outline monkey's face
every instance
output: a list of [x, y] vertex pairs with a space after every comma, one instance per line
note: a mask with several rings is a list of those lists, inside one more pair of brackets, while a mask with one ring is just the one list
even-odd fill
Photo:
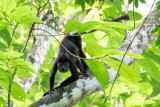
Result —
[[57, 64], [59, 71], [63, 73], [68, 71], [68, 70], [70, 63], [66, 61], [64, 62], [58, 62]]

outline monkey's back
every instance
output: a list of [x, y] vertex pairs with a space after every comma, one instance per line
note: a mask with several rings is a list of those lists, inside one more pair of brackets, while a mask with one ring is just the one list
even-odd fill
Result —
[[[59, 48], [58, 54], [64, 54], [68, 55], [71, 60], [75, 62], [79, 59], [78, 58], [73, 56], [74, 55], [69, 54], [71, 53], [75, 55], [75, 56], [79, 56], [79, 50], [75, 43], [74, 38], [74, 36], [68, 36], [68, 35], [64, 37], [61, 42], [62, 46], [61, 44]], [[68, 49], [69, 52], [67, 52]]]

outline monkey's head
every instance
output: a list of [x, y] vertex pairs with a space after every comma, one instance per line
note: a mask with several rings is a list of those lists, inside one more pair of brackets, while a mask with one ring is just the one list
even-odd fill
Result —
[[57, 65], [59, 70], [59, 71], [63, 73], [63, 72], [67, 72], [70, 65], [70, 61], [67, 55], [64, 54], [58, 57]]

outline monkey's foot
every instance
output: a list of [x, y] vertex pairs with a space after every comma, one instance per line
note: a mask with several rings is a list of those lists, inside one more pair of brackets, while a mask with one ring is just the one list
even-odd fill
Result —
[[50, 95], [54, 93], [54, 90], [49, 90], [49, 91], [43, 94], [43, 97], [49, 94]]

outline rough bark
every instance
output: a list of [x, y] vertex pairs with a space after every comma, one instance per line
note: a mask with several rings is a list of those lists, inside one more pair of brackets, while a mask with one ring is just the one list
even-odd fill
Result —
[[[95, 77], [91, 76], [92, 77], [80, 79], [75, 82], [71, 84], [64, 89], [67, 91], [62, 94], [59, 94], [56, 90], [53, 95], [49, 95], [40, 99], [34, 103], [29, 106], [32, 107], [47, 107], [45, 106], [54, 107], [70, 107], [77, 103], [81, 100], [95, 92], [101, 89], [102, 87]], [[136, 29], [128, 33], [127, 37], [124, 42], [118, 49], [120, 51], [125, 51], [130, 43], [134, 36], [137, 35], [130, 47], [128, 51], [131, 52], [142, 54], [153, 40], [157, 37], [157, 35], [153, 35], [151, 32], [159, 22], [160, 21], [160, 17], [156, 20], [154, 19], [155, 17], [158, 13], [157, 9], [155, 8], [149, 15], [144, 24], [140, 24]], [[116, 72], [115, 70], [107, 66], [108, 71], [109, 75], [109, 81], [108, 83], [114, 80]], [[124, 63], [128, 64], [132, 64], [136, 59], [126, 57], [124, 61]], [[121, 57], [116, 57], [119, 59], [121, 59]], [[143, 22], [145, 20], [144, 18]]]
[[[52, 36], [48, 36], [49, 34], [41, 30], [36, 30], [38, 31], [37, 34], [39, 36], [35, 36], [35, 38], [34, 38], [32, 46], [30, 50], [27, 55], [26, 61], [31, 62], [32, 62], [34, 67], [33, 68], [36, 72], [36, 74], [32, 73], [32, 76], [34, 77], [23, 79], [23, 81], [19, 83], [25, 91], [26, 92], [28, 91], [34, 82], [36, 77], [37, 77], [39, 69], [40, 69], [41, 65], [43, 62], [51, 44], [53, 40], [53, 37]], [[52, 28], [56, 28], [60, 25], [61, 21], [61, 18], [62, 20], [61, 16], [59, 16], [55, 18], [54, 17], [54, 16], [51, 10], [49, 10], [44, 16], [42, 19], [43, 20], [43, 24], [39, 24], [38, 27], [40, 29], [44, 29], [48, 32], [54, 35], [57, 35], [57, 33], [55, 29]]]

